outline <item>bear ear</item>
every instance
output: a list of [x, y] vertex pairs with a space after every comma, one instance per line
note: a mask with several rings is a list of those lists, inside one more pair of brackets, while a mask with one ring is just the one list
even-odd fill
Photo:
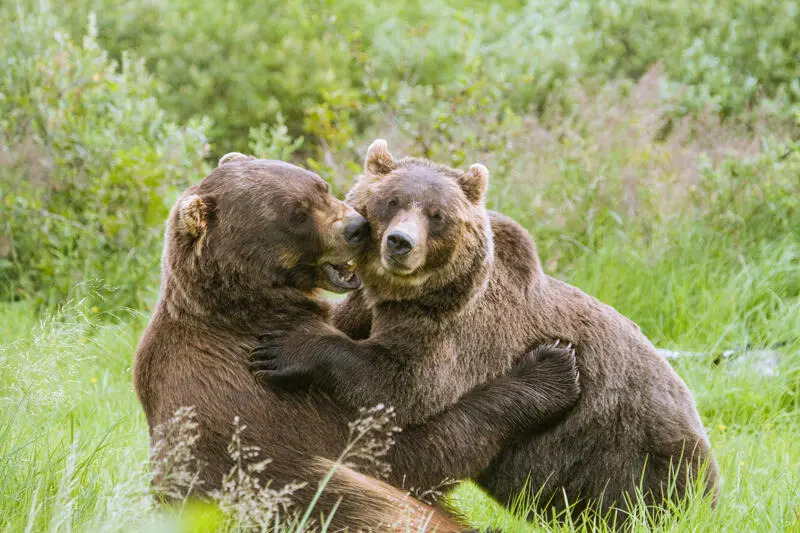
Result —
[[256, 159], [254, 157], [245, 155], [241, 153], [237, 152], [232, 152], [226, 154], [221, 157], [218, 163], [218, 167], [231, 162], [238, 161], [244, 161]]
[[196, 194], [191, 194], [181, 201], [179, 209], [179, 217], [186, 231], [194, 237], [199, 237], [206, 231], [209, 211], [209, 204]]
[[376, 139], [369, 147], [366, 154], [364, 170], [365, 174], [377, 176], [388, 174], [396, 167], [392, 156], [388, 149], [387, 141], [380, 139]]
[[483, 199], [488, 185], [489, 177], [489, 171], [484, 165], [477, 163], [471, 166], [459, 179], [459, 184], [468, 199], [474, 204], [479, 204]]

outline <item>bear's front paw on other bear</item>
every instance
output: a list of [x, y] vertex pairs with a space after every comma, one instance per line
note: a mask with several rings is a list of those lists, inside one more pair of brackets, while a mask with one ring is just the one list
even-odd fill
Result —
[[531, 380], [540, 386], [545, 382], [552, 386], [554, 393], [568, 403], [573, 404], [579, 398], [581, 390], [575, 348], [572, 344], [557, 341], [553, 344], [535, 347], [525, 354], [511, 371], [510, 374], [525, 381]]
[[259, 344], [251, 351], [249, 368], [252, 373], [265, 384], [282, 388], [306, 388], [311, 385], [313, 378], [312, 374], [313, 366], [307, 358], [295, 356], [288, 348], [291, 343], [287, 342], [292, 332], [281, 330], [274, 330], [262, 335], [259, 339]]

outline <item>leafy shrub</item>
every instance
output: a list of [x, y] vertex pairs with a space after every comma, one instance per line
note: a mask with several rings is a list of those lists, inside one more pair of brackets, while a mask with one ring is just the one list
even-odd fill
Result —
[[[99, 275], [119, 284], [125, 271], [142, 272], [153, 257], [139, 250], [156, 248], [153, 230], [163, 218], [172, 186], [199, 172], [204, 127], [195, 117], [211, 116], [212, 156], [232, 150], [297, 161], [324, 175], [342, 195], [359, 169], [362, 150], [377, 136], [389, 137], [398, 153], [415, 153], [457, 166], [483, 159], [493, 171], [490, 203], [535, 230], [554, 267], [569, 267], [580, 253], [601, 246], [611, 235], [637, 242], [670, 241], [669, 233], [694, 221], [719, 234], [730, 233], [737, 248], [780, 236], [797, 228], [796, 146], [783, 141], [800, 131], [797, 51], [800, 20], [795, 2], [737, 1], [656, 4], [635, 0], [470, 3], [466, 6], [445, 0], [380, 4], [361, 0], [264, 2], [68, 0], [60, 8], [57, 23], [32, 0], [19, 0], [31, 10], [21, 18], [42, 27], [15, 29], [17, 13], [7, 9], [0, 14], [5, 50], [1, 109], [6, 150], [2, 153], [4, 206], [14, 238], [0, 238], [0, 263], [5, 286], [26, 293], [45, 287], [61, 295], [72, 282]], [[97, 11], [97, 33], [81, 49], [64, 37], [50, 38], [58, 26], [82, 36], [90, 9]], [[118, 71], [98, 48], [98, 42], [123, 64]], [[135, 295], [141, 277], [131, 276], [123, 291]], [[34, 216], [36, 231], [23, 232], [25, 218]], [[146, 63], [129, 60], [124, 50], [135, 50]], [[130, 225], [129, 212], [138, 212], [143, 224]]]
[[292, 137], [289, 133], [288, 128], [285, 124], [282, 114], [279, 113], [277, 117], [277, 123], [269, 128], [265, 122], [256, 128], [251, 128], [249, 133], [250, 139], [250, 153], [258, 157], [280, 160], [291, 160], [301, 147], [303, 142], [303, 137]]
[[181, 120], [205, 114], [214, 120], [211, 136], [216, 155], [245, 147], [249, 128], [274, 121], [280, 111], [291, 136], [305, 135], [307, 144], [317, 141], [323, 151], [340, 149], [377, 118], [363, 106], [379, 82], [399, 98], [416, 90], [422, 117], [432, 102], [423, 95], [441, 100], [466, 83], [479, 81], [503, 91], [502, 104], [515, 112], [544, 111], [548, 102], [570, 107], [566, 92], [579, 83], [626, 79], [637, 81], [655, 62], [664, 64], [664, 94], [681, 93], [670, 113], [697, 113], [710, 109], [734, 116], [748, 110], [762, 97], [769, 97], [777, 112], [800, 103], [800, 43], [794, 36], [800, 33], [800, 8], [796, 1], [749, 0], [653, 2], [638, 0], [570, 0], [484, 3], [441, 0], [381, 3], [360, 0], [270, 1], [158, 0], [119, 3], [108, 0], [69, 0], [61, 11], [68, 27], [81, 34], [89, 9], [98, 13], [99, 41], [116, 56], [129, 49], [146, 58], [150, 71], [169, 88], [160, 95], [161, 104]]
[[[711, 116], [733, 117], [734, 124], [745, 119], [751, 123], [769, 120], [783, 128], [792, 124], [792, 115], [800, 110], [800, 64], [795, 59], [800, 20], [794, 3], [745, 2], [741, 1], [655, 4], [646, 2], [605, 0], [601, 2], [528, 2], [520, 8], [455, 8], [444, 2], [427, 2], [414, 17], [388, 17], [375, 28], [365, 28], [365, 44], [355, 58], [363, 64], [361, 85], [354, 81], [347, 90], [331, 91], [336, 97], [324, 96], [311, 117], [325, 117], [317, 122], [307, 117], [305, 131], [328, 149], [354, 149], [353, 134], [388, 126], [414, 139], [424, 155], [434, 152], [439, 141], [450, 145], [455, 162], [464, 157], [457, 147], [470, 136], [484, 151], [492, 151], [514, 133], [515, 116], [535, 114], [542, 118], [580, 113], [585, 101], [579, 93], [599, 94], [610, 80], [622, 95], [652, 67], [659, 71], [658, 85], [652, 87], [660, 115], [676, 121], [688, 114], [704, 120]], [[659, 136], [669, 132], [670, 122], [659, 123]], [[781, 20], [772, 26], [761, 22], [774, 17]], [[488, 124], [493, 124], [495, 133], [486, 138]]]
[[494, 94], [479, 81], [444, 99], [428, 95], [435, 111], [428, 121], [417, 120], [418, 106], [408, 104], [409, 99], [380, 99], [385, 121], [373, 136], [388, 136], [397, 154], [422, 155], [457, 166], [465, 166], [477, 161], [486, 163], [492, 174], [488, 205], [508, 214], [533, 231], [547, 257], [549, 271], [564, 270], [585, 251], [600, 249], [612, 238], [621, 238], [631, 246], [649, 246], [661, 242], [659, 254], [669, 254], [675, 236], [696, 226], [730, 240], [731, 254], [756, 250], [760, 242], [781, 239], [800, 231], [800, 146], [759, 128], [724, 121], [711, 112], [670, 122], [664, 119], [675, 100], [663, 100], [660, 89], [665, 84], [663, 69], [656, 66], [633, 85], [626, 83], [612, 84], [595, 93], [572, 89], [568, 97], [576, 103], [571, 113], [553, 113], [548, 116], [516, 115], [502, 107], [503, 94]]
[[306, 110], [320, 101], [322, 91], [334, 88], [348, 89], [357, 77], [355, 63], [351, 61], [349, 35], [359, 26], [360, 10], [357, 2], [320, 0], [311, 2], [272, 0], [257, 2], [202, 0], [156, 0], [122, 3], [109, 0], [74, 0], [68, 3], [66, 16], [73, 31], [79, 32], [90, 9], [97, 13], [100, 43], [117, 58], [127, 49], [146, 59], [149, 70], [169, 89], [159, 95], [160, 104], [181, 122], [200, 115], [210, 117], [214, 121], [210, 131], [214, 155], [246, 150], [249, 128], [267, 122], [272, 123], [280, 112], [292, 135], [301, 135]]
[[177, 188], [204, 172], [203, 159], [207, 150], [203, 122], [194, 122], [182, 128], [169, 121], [154, 97], [158, 87], [141, 62], [124, 55], [120, 68], [98, 47], [92, 27], [81, 45], [74, 44], [49, 13], [11, 15], [7, 10], [0, 19], [0, 116], [0, 190], [3, 231], [0, 240], [0, 299], [36, 294], [47, 300], [67, 294], [74, 284], [97, 277], [117, 287], [114, 304], [138, 305], [142, 290], [150, 287], [157, 270], [163, 223]]
[[716, 171], [707, 167], [703, 169], [701, 188], [696, 194], [709, 206], [702, 220], [705, 225], [731, 237], [736, 243], [756, 244], [800, 235], [800, 144], [796, 141], [779, 141], [769, 138], [764, 144], [764, 149], [760, 157], [750, 160], [729, 159]]
[[755, 103], [758, 97], [775, 98], [796, 107], [800, 101], [800, 41], [796, 37], [800, 31], [800, 4], [795, 1], [749, 0], [654, 2], [635, 0], [606, 0], [599, 2], [590, 2], [587, 30], [594, 35], [599, 45], [593, 53], [584, 57], [588, 73], [600, 73], [609, 78], [624, 76], [636, 79], [656, 62], [663, 62], [669, 78], [681, 85], [683, 111], [698, 111], [710, 106], [728, 115], [739, 113]]

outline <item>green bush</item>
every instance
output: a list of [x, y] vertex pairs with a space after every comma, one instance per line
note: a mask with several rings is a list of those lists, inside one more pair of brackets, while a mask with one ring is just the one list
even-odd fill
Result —
[[[426, 155], [434, 152], [439, 141], [456, 149], [469, 135], [487, 151], [494, 151], [503, 138], [477, 138], [476, 129], [486, 134], [485, 124], [495, 124], [500, 137], [508, 137], [516, 116], [533, 113], [541, 117], [578, 113], [586, 101], [574, 92], [580, 86], [592, 97], [610, 83], [632, 87], [653, 67], [661, 73], [653, 92], [662, 104], [657, 113], [673, 121], [685, 116], [719, 115], [735, 122], [756, 123], [763, 120], [798, 131], [791, 117], [800, 110], [800, 63], [796, 61], [800, 20], [795, 3], [730, 0], [726, 2], [662, 3], [605, 0], [600, 2], [528, 2], [522, 7], [457, 8], [446, 2], [426, 2], [413, 17], [403, 13], [384, 19], [377, 27], [363, 27], [363, 43], [355, 57], [362, 65], [362, 79], [351, 82], [346, 90], [337, 85], [325, 92], [311, 114], [307, 112], [304, 131], [330, 149], [354, 148], [353, 134], [388, 126], [412, 137]], [[670, 123], [666, 121], [660, 134], [668, 133]], [[451, 151], [456, 161], [464, 155]]]
[[0, 192], [3, 230], [0, 242], [0, 299], [35, 295], [48, 301], [67, 294], [75, 284], [95, 279], [116, 287], [113, 304], [140, 305], [142, 292], [149, 290], [157, 273], [163, 223], [176, 191], [203, 173], [206, 150], [205, 123], [194, 122], [183, 128], [169, 121], [155, 99], [158, 87], [141, 62], [124, 55], [120, 68], [98, 47], [92, 27], [80, 46], [73, 42], [50, 14], [4, 13], [0, 18], [0, 168]]
[[539, 0], [486, 3], [440, 0], [382, 3], [354, 0], [277, 1], [155, 0], [122, 3], [109, 0], [71, 0], [62, 5], [61, 15], [74, 34], [82, 34], [88, 12], [93, 9], [98, 15], [99, 42], [117, 58], [126, 49], [146, 58], [149, 70], [169, 88], [160, 95], [161, 104], [181, 120], [202, 115], [213, 118], [211, 137], [215, 155], [245, 147], [250, 127], [274, 122], [280, 111], [292, 136], [305, 135], [307, 145], [316, 143], [335, 151], [376, 120], [365, 106], [378, 83], [398, 99], [416, 90], [420, 116], [456, 91], [459, 85], [478, 81], [501, 90], [503, 103], [515, 112], [545, 111], [548, 102], [567, 107], [581, 104], [565, 97], [575, 83], [599, 83], [622, 78], [636, 81], [656, 62], [665, 65], [664, 95], [681, 95], [669, 113], [681, 115], [711, 109], [731, 116], [744, 113], [766, 96], [780, 116], [788, 106], [797, 110], [800, 99], [800, 40], [800, 8], [796, 1], [749, 0], [653, 2], [638, 0]]
[[[321, 173], [341, 195], [357, 175], [363, 150], [375, 136], [388, 137], [398, 153], [422, 155], [458, 166], [482, 159], [493, 174], [490, 203], [535, 230], [554, 268], [569, 268], [582, 251], [596, 249], [614, 235], [636, 243], [669, 242], [676, 229], [697, 222], [717, 234], [730, 233], [737, 248], [747, 248], [760, 239], [774, 239], [797, 229], [797, 145], [785, 141], [800, 130], [797, 2], [683, 0], [659, 4], [640, 0], [459, 2], [438, 0], [378, 4], [361, 0], [270, 1], [154, 0], [121, 3], [108, 0], [68, 0], [54, 15], [32, 0], [18, 0], [23, 7], [0, 11], [4, 51], [1, 97], [4, 234], [0, 241], [1, 297], [13, 294], [64, 294], [70, 284], [96, 276], [123, 287], [124, 301], [135, 302], [145, 272], [151, 272], [157, 235], [174, 187], [200, 174], [200, 158], [247, 150], [271, 158], [292, 159]], [[91, 10], [97, 12], [96, 31], [81, 48], [71, 43], [82, 36]], [[203, 131], [209, 131], [211, 149], [204, 148]], [[133, 50], [143, 61], [131, 61], [125, 51]]]
[[441, 99], [437, 93], [428, 94], [429, 120], [421, 120], [419, 108], [411, 98], [379, 99], [384, 116], [392, 117], [375, 130], [387, 134], [397, 154], [426, 156], [442, 162], [463, 167], [480, 160], [490, 168], [489, 206], [510, 215], [533, 232], [545, 253], [549, 271], [569, 270], [577, 257], [607, 245], [610, 239], [619, 239], [632, 247], [654, 246], [662, 255], [671, 253], [672, 245], [683, 232], [699, 230], [728, 239], [731, 255], [756, 253], [762, 243], [800, 234], [800, 145], [762, 127], [753, 132], [750, 125], [724, 121], [710, 112], [673, 121], [666, 132], [664, 119], [676, 100], [664, 100], [659, 89], [665, 84], [663, 69], [653, 68], [635, 84], [612, 84], [597, 92], [574, 90], [567, 95], [577, 103], [571, 113], [553, 113], [547, 116], [519, 115], [504, 107], [504, 96], [480, 80], [463, 86], [451, 84], [452, 93]]
[[708, 208], [703, 215], [703, 224], [722, 234], [727, 235], [737, 244], [750, 245], [777, 240], [791, 235], [800, 236], [800, 145], [797, 141], [781, 142], [772, 139], [764, 142], [764, 151], [760, 157], [750, 160], [729, 159], [718, 169], [704, 168], [701, 188], [695, 193]]
[[129, 50], [146, 59], [148, 68], [168, 89], [159, 95], [160, 104], [182, 122], [198, 116], [209, 116], [213, 122], [210, 132], [215, 157], [229, 151], [244, 151], [247, 145], [249, 129], [265, 122], [272, 123], [280, 112], [293, 135], [301, 135], [306, 110], [320, 101], [322, 91], [338, 88], [347, 89], [357, 78], [357, 64], [350, 60], [350, 36], [357, 37], [361, 13], [357, 2], [321, 0], [311, 2], [272, 0], [257, 2], [205, 0], [153, 0], [146, 2], [117, 2], [110, 0], [76, 0], [68, 2], [66, 18], [73, 32], [80, 32], [90, 9], [97, 13], [100, 43], [116, 57]]
[[800, 41], [796, 38], [800, 31], [800, 4], [795, 1], [749, 0], [653, 2], [638, 0], [605, 0], [589, 3], [588, 30], [599, 46], [589, 55], [583, 56], [588, 73], [601, 73], [605, 78], [628, 77], [636, 79], [656, 62], [662, 62], [670, 79], [681, 84], [672, 88], [682, 93], [681, 111], [695, 111], [710, 107], [727, 115], [740, 113], [755, 104], [758, 97], [767, 97], [792, 105], [797, 111], [800, 100]]

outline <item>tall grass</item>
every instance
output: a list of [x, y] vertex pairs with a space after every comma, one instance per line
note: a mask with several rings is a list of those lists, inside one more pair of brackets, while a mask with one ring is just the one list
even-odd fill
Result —
[[2, 488], [0, 529], [14, 531], [108, 530], [123, 527], [148, 516], [149, 500], [146, 483], [147, 432], [142, 413], [132, 389], [130, 374], [131, 356], [144, 320], [138, 315], [125, 313], [122, 321], [109, 323], [78, 302], [41, 318], [37, 317], [31, 304], [23, 303], [4, 305], [0, 311], [3, 343], [0, 347], [0, 359], [3, 369], [0, 379], [0, 484]]
[[[119, 305], [145, 306], [153, 299], [163, 216], [178, 190], [205, 172], [205, 155], [226, 146], [241, 151], [249, 128], [251, 149], [261, 156], [298, 159], [325, 177], [341, 195], [361, 167], [356, 156], [377, 136], [388, 138], [394, 155], [421, 155], [459, 167], [481, 160], [491, 169], [489, 206], [515, 218], [534, 234], [546, 271], [578, 286], [631, 317], [659, 347], [709, 354], [676, 360], [673, 365], [693, 391], [722, 471], [721, 495], [716, 511], [699, 499], [660, 525], [637, 522], [638, 531], [800, 531], [800, 157], [797, 73], [797, 3], [738, 0], [664, 3], [600, 1], [471, 3], [469, 11], [442, 1], [373, 6], [362, 1], [251, 4], [154, 0], [138, 5], [100, 0], [69, 0], [58, 13], [46, 3], [21, 0], [0, 8], [7, 67], [0, 79], [0, 167], [0, 429], [0, 531], [235, 531], [237, 522], [216, 507], [189, 505], [167, 510], [155, 506], [149, 489], [147, 426], [131, 385], [131, 358], [148, 316]], [[589, 530], [539, 517], [526, 524], [466, 483], [450, 497], [474, 524], [511, 531]], [[765, 374], [746, 349], [777, 350], [778, 372]], [[215, 117], [210, 147], [205, 141], [208, 122], [173, 123], [172, 119], [203, 115]], [[271, 34], [251, 21], [286, 14]], [[55, 309], [41, 307], [73, 290], [73, 299]], [[73, 282], [98, 277], [113, 290]], [[81, 46], [90, 8], [98, 11]], [[122, 51], [130, 47], [145, 57], [138, 63]], [[740, 354], [730, 359], [717, 357], [730, 348]]]
[[[748, 261], [727, 260], [724, 238], [717, 243], [698, 232], [676, 240], [674, 253], [657, 262], [648, 261], [647, 249], [627, 249], [623, 242], [609, 240], [606, 247], [583, 254], [564, 277], [626, 313], [662, 346], [712, 352], [735, 346], [770, 346], [779, 343], [782, 355], [777, 376], [762, 375], [747, 357], [714, 363], [714, 357], [685, 358], [674, 364], [694, 393], [722, 470], [722, 491], [716, 511], [700, 499], [656, 529], [663, 531], [734, 530], [781, 531], [797, 527], [800, 502], [800, 338], [800, 302], [796, 299], [798, 245], [793, 241], [773, 242]], [[0, 530], [9, 531], [194, 531], [235, 527], [215, 509], [191, 507], [172, 512], [155, 509], [149, 494], [147, 460], [148, 446], [146, 423], [131, 386], [130, 368], [135, 345], [147, 318], [138, 313], [121, 312], [110, 322], [79, 300], [41, 318], [30, 303], [6, 304], [0, 307], [1, 361], [0, 392]], [[469, 484], [459, 487], [450, 498], [476, 525], [501, 527], [511, 531], [573, 531], [581, 528], [544, 520], [524, 525]]]

